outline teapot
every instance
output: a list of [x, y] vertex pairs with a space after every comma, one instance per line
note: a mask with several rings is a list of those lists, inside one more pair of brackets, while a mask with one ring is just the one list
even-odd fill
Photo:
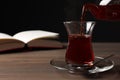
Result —
[[88, 3], [84, 4], [82, 12], [82, 16], [81, 19], [84, 19], [86, 12], [89, 11], [96, 19], [108, 21], [120, 21], [120, 0], [97, 0], [96, 3]]

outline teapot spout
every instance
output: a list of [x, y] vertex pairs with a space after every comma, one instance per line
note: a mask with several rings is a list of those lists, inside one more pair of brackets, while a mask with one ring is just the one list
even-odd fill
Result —
[[89, 11], [90, 11], [90, 12], [94, 17], [99, 18], [99, 12], [100, 14], [99, 10], [100, 11], [98, 6], [94, 4], [90, 3], [88, 3], [84, 5], [84, 12]]

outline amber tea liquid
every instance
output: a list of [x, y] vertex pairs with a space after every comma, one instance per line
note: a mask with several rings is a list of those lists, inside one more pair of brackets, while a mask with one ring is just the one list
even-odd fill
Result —
[[94, 61], [94, 55], [91, 42], [91, 36], [87, 35], [82, 36], [79, 34], [72, 34], [68, 36], [69, 43], [68, 46], [66, 53], [66, 61], [67, 63], [76, 64], [87, 64]]

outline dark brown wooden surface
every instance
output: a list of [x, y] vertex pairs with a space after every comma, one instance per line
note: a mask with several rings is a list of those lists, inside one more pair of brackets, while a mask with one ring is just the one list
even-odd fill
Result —
[[61, 71], [56, 69], [49, 64], [50, 60], [54, 58], [64, 57], [66, 49], [62, 49], [48, 50], [30, 51], [24, 52], [18, 52], [10, 53], [0, 54], [0, 80], [119, 80], [120, 78], [120, 43], [93, 43], [94, 53], [95, 51], [95, 56], [100, 56], [104, 57], [109, 55], [110, 54], [115, 54], [115, 56], [111, 58], [115, 63], [115, 67], [111, 70], [103, 73], [97, 74], [100, 76], [92, 78], [82, 74], [77, 75], [71, 74], [66, 71]]

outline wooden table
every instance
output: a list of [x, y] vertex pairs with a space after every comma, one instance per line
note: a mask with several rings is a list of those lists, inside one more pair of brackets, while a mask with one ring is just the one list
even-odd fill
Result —
[[56, 69], [52, 66], [49, 63], [51, 59], [55, 58], [64, 57], [66, 49], [62, 49], [48, 50], [42, 50], [22, 52], [18, 52], [8, 53], [0, 54], [0, 80], [120, 80], [120, 43], [93, 43], [93, 45], [94, 51], [96, 56], [100, 56], [104, 57], [110, 54], [115, 54], [115, 56], [111, 58], [115, 63], [115, 67], [109, 71], [102, 73], [99, 74], [99, 77], [93, 77], [95, 78], [88, 77], [85, 75], [81, 74], [77, 75], [71, 74], [66, 71], [61, 71]]

